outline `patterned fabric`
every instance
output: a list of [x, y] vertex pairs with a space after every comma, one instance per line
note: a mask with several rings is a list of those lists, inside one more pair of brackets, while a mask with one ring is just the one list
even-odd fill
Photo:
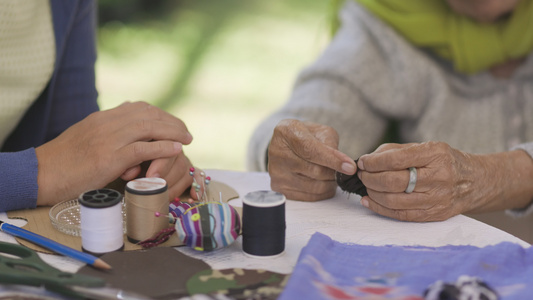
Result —
[[230, 299], [243, 300], [247, 299], [256, 300], [276, 300], [281, 293], [290, 275], [272, 272], [264, 270], [237, 269], [230, 269], [214, 270], [210, 269], [201, 271], [196, 274], [187, 281], [187, 292], [191, 295], [196, 295], [200, 294], [209, 295], [224, 295]]
[[27, 110], [34, 102], [45, 87], [52, 75], [55, 58], [55, 42], [49, 1], [19, 0], [0, 1], [0, 145], [2, 145], [7, 137], [17, 125]]
[[208, 202], [206, 203], [201, 203], [188, 209], [177, 219], [175, 227], [179, 239], [186, 245], [198, 251], [210, 251], [230, 245], [239, 236], [241, 225], [240, 218], [237, 212], [233, 207], [226, 203], [216, 202]]
[[449, 283], [441, 281], [440, 280], [430, 286], [424, 293], [425, 300], [435, 300], [470, 299], [491, 300], [495, 300], [499, 299], [498, 294], [489, 286], [484, 282], [475, 277], [461, 276], [455, 283]]
[[[494, 291], [502, 299], [529, 299], [533, 292], [533, 248], [524, 249], [520, 245], [507, 242], [481, 248], [470, 246], [447, 246], [434, 248], [424, 247], [390, 246], [369, 246], [339, 243], [320, 233], [315, 233], [300, 255], [299, 260], [280, 299], [345, 299], [398, 299], [409, 300], [424, 299], [424, 295], [435, 297], [435, 291], [430, 293], [428, 287], [443, 286], [440, 282], [448, 282], [456, 286], [459, 292], [487, 295], [488, 290]], [[493, 298], [464, 298], [459, 297], [450, 299], [495, 299]], [[461, 289], [462, 285], [470, 287]]]

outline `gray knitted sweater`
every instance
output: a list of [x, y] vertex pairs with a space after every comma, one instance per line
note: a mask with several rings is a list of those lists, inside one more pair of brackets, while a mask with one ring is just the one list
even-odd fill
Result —
[[533, 157], [533, 85], [533, 61], [532, 54], [510, 79], [497, 79], [487, 72], [469, 76], [454, 72], [451, 64], [413, 46], [391, 28], [368, 12], [354, 1], [348, 1], [340, 13], [342, 27], [320, 58], [299, 75], [290, 99], [283, 107], [261, 123], [252, 136], [247, 154], [247, 166], [250, 170], [267, 171], [265, 162], [267, 147], [275, 126], [280, 120], [288, 118], [311, 121], [331, 126], [339, 132], [340, 141], [339, 150], [355, 158], [373, 151], [383, 139], [388, 122], [393, 119], [398, 123], [401, 142], [443, 141], [458, 149], [473, 153], [488, 153], [520, 148], [526, 151]]

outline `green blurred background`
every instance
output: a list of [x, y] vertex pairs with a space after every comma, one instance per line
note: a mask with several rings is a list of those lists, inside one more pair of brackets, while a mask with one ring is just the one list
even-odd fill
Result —
[[99, 13], [98, 59], [96, 69], [100, 108], [105, 109], [114, 107], [125, 101], [144, 100], [164, 109], [182, 119], [187, 125], [194, 138], [193, 143], [183, 149], [195, 166], [206, 169], [211, 168], [235, 170], [245, 170], [245, 157], [248, 139], [259, 122], [286, 101], [298, 72], [318, 56], [328, 41], [328, 0], [290, 0], [187, 0], [183, 1], [159, 0], [99, 0]]

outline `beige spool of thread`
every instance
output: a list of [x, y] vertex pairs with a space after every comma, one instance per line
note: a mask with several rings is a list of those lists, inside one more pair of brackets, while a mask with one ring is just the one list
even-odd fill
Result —
[[125, 190], [126, 212], [126, 217], [127, 237], [130, 242], [135, 243], [151, 238], [163, 229], [167, 228], [169, 224], [168, 218], [155, 216], [157, 211], [162, 217], [168, 215], [169, 210], [168, 191], [167, 184], [165, 180], [161, 178], [138, 178], [127, 183]]

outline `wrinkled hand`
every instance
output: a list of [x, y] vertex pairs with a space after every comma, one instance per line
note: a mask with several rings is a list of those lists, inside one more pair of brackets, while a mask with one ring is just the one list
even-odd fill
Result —
[[[486, 156], [469, 154], [455, 149], [442, 142], [428, 142], [420, 144], [385, 144], [381, 146], [373, 153], [361, 156], [358, 162], [359, 171], [358, 175], [367, 188], [368, 195], [361, 199], [362, 204], [379, 214], [400, 220], [409, 221], [440, 221], [484, 205], [497, 193], [495, 189], [497, 177], [498, 165]], [[409, 180], [409, 167], [417, 167], [417, 181], [413, 192], [409, 194], [405, 193]]]
[[336, 191], [335, 170], [350, 175], [355, 174], [356, 168], [353, 159], [338, 150], [338, 134], [333, 128], [319, 124], [294, 120], [283, 120], [275, 127], [268, 151], [268, 169], [271, 179], [271, 189], [284, 194], [288, 199], [310, 201], [322, 200], [333, 197]]
[[102, 187], [120, 176], [124, 179], [132, 179], [140, 170], [139, 165], [144, 161], [152, 160], [148, 175], [159, 176], [169, 180], [169, 188], [175, 193], [191, 184], [192, 180], [188, 174], [189, 161], [182, 152], [182, 145], [191, 143], [192, 137], [182, 121], [158, 108], [142, 102], [124, 104], [111, 110], [96, 112], [72, 126], [55, 139], [37, 148], [36, 153], [38, 161], [38, 205], [50, 205], [61, 201], [78, 197], [82, 192]]

